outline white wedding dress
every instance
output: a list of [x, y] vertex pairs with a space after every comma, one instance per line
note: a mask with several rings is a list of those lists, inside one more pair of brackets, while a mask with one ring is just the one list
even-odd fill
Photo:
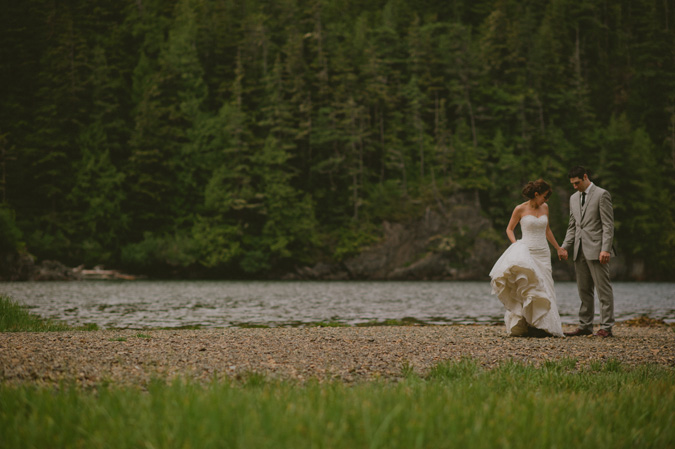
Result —
[[505, 324], [509, 335], [520, 336], [527, 334], [529, 326], [540, 329], [554, 336], [563, 336], [561, 322], [557, 306], [551, 266], [551, 255], [546, 238], [546, 231], [548, 219], [546, 215], [539, 216], [525, 215], [520, 220], [522, 239], [511, 245], [498, 260], [490, 272], [492, 291], [506, 307]]

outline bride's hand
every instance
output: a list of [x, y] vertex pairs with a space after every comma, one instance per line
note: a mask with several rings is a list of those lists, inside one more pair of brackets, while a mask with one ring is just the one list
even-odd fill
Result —
[[568, 256], [567, 250], [563, 249], [565, 248], [560, 247], [557, 251], [559, 259], [560, 260], [567, 260]]

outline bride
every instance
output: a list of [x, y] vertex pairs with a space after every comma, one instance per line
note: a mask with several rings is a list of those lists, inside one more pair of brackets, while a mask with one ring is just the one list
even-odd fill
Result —
[[[557, 306], [552, 274], [550, 251], [547, 244], [547, 239], [557, 251], [559, 259], [567, 259], [567, 251], [559, 246], [549, 226], [549, 211], [546, 203], [552, 193], [550, 185], [542, 180], [528, 182], [521, 193], [529, 200], [516, 206], [506, 229], [506, 233], [512, 244], [497, 261], [490, 272], [492, 291], [506, 307], [505, 322], [507, 332], [513, 336], [542, 336], [551, 335], [563, 337], [561, 322]], [[522, 240], [516, 240], [514, 229], [519, 222], [522, 230]]]

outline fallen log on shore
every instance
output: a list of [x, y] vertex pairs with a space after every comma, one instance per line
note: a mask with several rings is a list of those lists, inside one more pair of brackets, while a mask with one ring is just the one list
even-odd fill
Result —
[[138, 279], [138, 276], [131, 275], [122, 273], [116, 270], [106, 270], [99, 267], [95, 267], [94, 269], [85, 269], [78, 267], [73, 270], [77, 274], [80, 279], [85, 280], [112, 280], [116, 279], [125, 280], [134, 280]]

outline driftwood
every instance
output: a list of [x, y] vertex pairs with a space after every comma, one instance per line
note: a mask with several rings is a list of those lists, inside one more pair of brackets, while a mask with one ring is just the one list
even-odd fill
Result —
[[98, 266], [93, 269], [85, 269], [81, 266], [73, 269], [80, 279], [85, 280], [112, 280], [116, 279], [123, 280], [133, 280], [138, 279], [138, 276], [124, 274], [116, 270], [106, 270]]

